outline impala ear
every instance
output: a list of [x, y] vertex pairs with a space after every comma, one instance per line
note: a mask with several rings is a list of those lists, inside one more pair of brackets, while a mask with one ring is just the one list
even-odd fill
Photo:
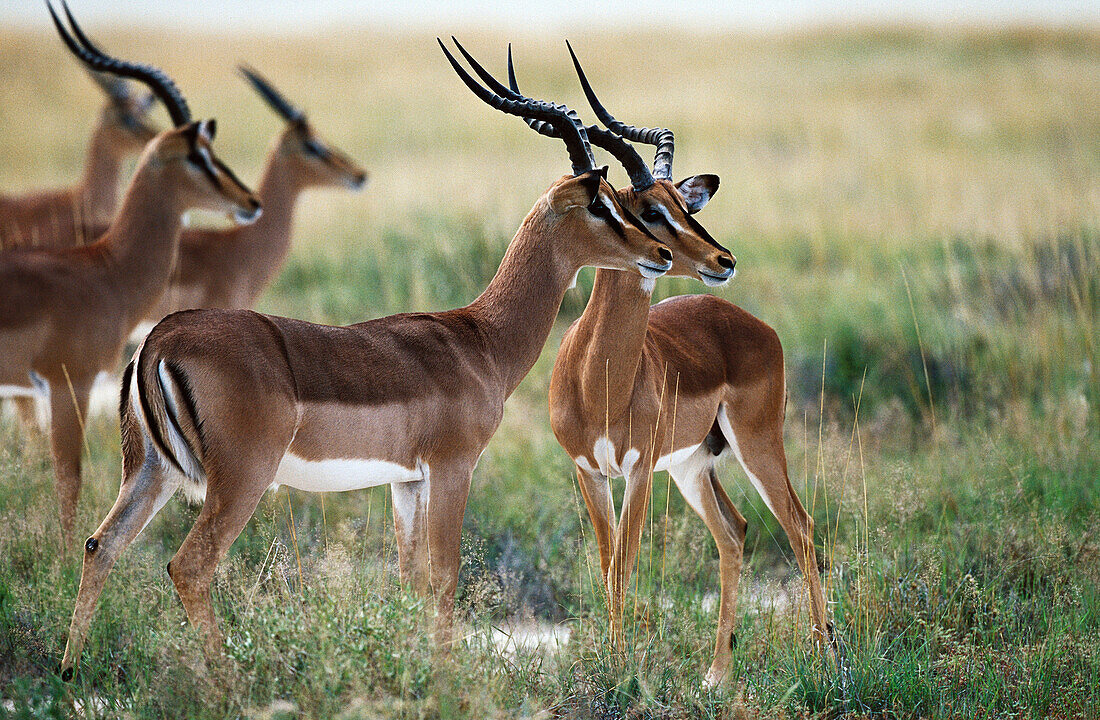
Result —
[[601, 181], [605, 178], [607, 171], [607, 166], [603, 166], [563, 180], [553, 187], [548, 194], [548, 199], [551, 209], [557, 214], [561, 215], [576, 207], [588, 207], [597, 196]]
[[686, 178], [677, 183], [676, 187], [688, 208], [689, 213], [694, 214], [703, 208], [717, 191], [719, 184], [719, 177], [712, 174], [703, 174]]

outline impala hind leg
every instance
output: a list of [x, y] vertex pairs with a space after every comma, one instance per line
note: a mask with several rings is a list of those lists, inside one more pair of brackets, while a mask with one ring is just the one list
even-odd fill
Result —
[[165, 469], [150, 445], [143, 461], [134, 472], [124, 474], [117, 499], [98, 529], [85, 541], [82, 574], [61, 668], [63, 680], [70, 681], [75, 671], [96, 605], [107, 578], [117, 559], [180, 486], [182, 477]]
[[69, 546], [81, 487], [81, 461], [84, 433], [83, 424], [87, 409], [91, 386], [90, 382], [78, 382], [74, 378], [70, 394], [67, 382], [55, 383], [51, 398], [51, 431], [50, 436], [52, 457], [55, 474], [55, 485], [59, 503], [59, 514], [64, 546], [67, 552]]
[[682, 464], [670, 468], [669, 472], [687, 503], [700, 517], [714, 538], [719, 554], [720, 598], [718, 623], [713, 661], [704, 679], [705, 685], [714, 686], [725, 676], [731, 659], [736, 619], [735, 615], [747, 522], [733, 505], [718, 479], [713, 466], [715, 458], [705, 447], [701, 447]]
[[189, 622], [199, 630], [208, 663], [223, 658], [223, 639], [211, 601], [210, 590], [216, 568], [254, 513], [263, 494], [270, 485], [278, 463], [259, 472], [251, 472], [241, 477], [226, 477], [226, 473], [208, 477], [206, 499], [195, 523], [169, 564], [167, 570], [183, 603]]
[[830, 633], [825, 617], [825, 604], [814, 544], [814, 521], [802, 504], [789, 479], [782, 435], [782, 413], [778, 414], [778, 421], [762, 420], [747, 409], [744, 415], [723, 410], [719, 413], [718, 420], [723, 433], [750, 480], [777, 519], [787, 536], [806, 582], [814, 639], [820, 643], [827, 642]]

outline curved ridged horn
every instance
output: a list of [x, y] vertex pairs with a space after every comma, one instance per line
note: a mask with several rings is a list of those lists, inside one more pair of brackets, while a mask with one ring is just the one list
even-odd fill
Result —
[[305, 113], [299, 108], [294, 105], [280, 92], [264, 78], [252, 67], [242, 64], [237, 67], [241, 74], [273, 110], [289, 122], [301, 122], [305, 117]]
[[[569, 109], [565, 106], [520, 96], [515, 99], [495, 93], [481, 85], [463, 69], [441, 40], [437, 37], [437, 41], [454, 70], [473, 93], [485, 103], [503, 112], [523, 118], [532, 118], [547, 122], [560, 133], [559, 138], [563, 140], [567, 148], [575, 176], [594, 169], [595, 164], [584, 127], [569, 116]], [[452, 35], [452, 40], [466, 58], [470, 57]], [[477, 63], [472, 63], [477, 71]]]
[[671, 179], [671, 168], [674, 150], [674, 135], [672, 131], [664, 128], [640, 128], [625, 124], [615, 119], [603, 106], [595, 95], [588, 81], [576, 55], [568, 41], [565, 41], [580, 80], [583, 90], [590, 105], [600, 121], [611, 131], [632, 141], [646, 143], [657, 147], [652, 174], [656, 178]]
[[116, 59], [101, 51], [84, 35], [64, 0], [62, 5], [73, 31], [80, 43], [66, 30], [49, 0], [46, 4], [55, 25], [68, 49], [90, 69], [123, 78], [130, 78], [145, 84], [161, 101], [167, 109], [174, 125], [178, 127], [185, 125], [192, 120], [186, 101], [173, 82], [163, 71], [151, 66], [132, 63]]
[[[654, 180], [645, 162], [633, 147], [616, 134], [593, 125], [589, 125], [584, 127], [591, 143], [611, 153], [622, 165], [630, 178], [633, 190], [642, 191], [654, 185]], [[516, 95], [520, 94], [514, 70], [510, 42], [508, 48], [508, 73], [510, 92]], [[545, 122], [525, 117], [527, 124], [541, 134], [556, 137], [556, 131]], [[577, 122], [576, 113], [570, 112]]]

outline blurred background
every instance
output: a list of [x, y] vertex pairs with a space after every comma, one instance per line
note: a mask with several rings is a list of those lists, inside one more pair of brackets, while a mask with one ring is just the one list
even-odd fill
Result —
[[[846, 696], [807, 652], [797, 573], [783, 533], [737, 467], [722, 478], [749, 523], [735, 681], [716, 695], [700, 694], [698, 682], [713, 630], [716, 556], [701, 524], [659, 474], [639, 580], [637, 652], [624, 659], [607, 648], [591, 538], [571, 481], [572, 465], [548, 429], [546, 386], [562, 331], [584, 308], [593, 273], [583, 272], [537, 365], [506, 406], [505, 420], [478, 467], [466, 520], [462, 603], [471, 629], [517, 617], [568, 628], [575, 639], [557, 661], [458, 652], [448, 693], [485, 715], [523, 705], [577, 707], [577, 717], [620, 717], [632, 708], [665, 708], [665, 717], [718, 717], [739, 702], [768, 716], [771, 711], [962, 717], [1084, 717], [1100, 705], [1100, 526], [1100, 95], [1100, 9], [1095, 2], [1009, 1], [694, 3], [676, 1], [504, 3], [70, 0], [73, 13], [106, 51], [162, 67], [178, 82], [196, 117], [218, 118], [217, 153], [247, 182], [255, 182], [280, 122], [235, 74], [235, 64], [248, 61], [306, 110], [317, 130], [371, 172], [364, 192], [313, 191], [298, 201], [292, 257], [258, 309], [320, 322], [349, 323], [394, 312], [445, 309], [470, 302], [490, 280], [517, 226], [546, 187], [570, 168], [562, 145], [483, 105], [456, 78], [434, 41], [451, 33], [501, 78], [509, 40], [524, 92], [568, 104], [591, 120], [563, 43], [569, 37], [604, 105], [625, 122], [676, 131], [675, 179], [707, 171], [721, 176], [721, 189], [697, 219], [738, 256], [737, 279], [714, 291], [688, 280], [660, 280], [655, 297], [713, 291], [772, 324], [784, 344], [788, 376], [787, 452], [794, 484], [815, 515], [833, 610], [851, 648], [855, 671]], [[221, 715], [288, 695], [316, 716], [331, 716], [352, 697], [402, 698], [410, 715], [431, 716], [432, 657], [408, 628], [414, 604], [396, 590], [386, 488], [337, 496], [292, 495], [298, 532], [291, 534], [287, 491], [269, 497], [238, 543], [217, 603], [239, 633], [230, 651], [249, 668]], [[54, 541], [54, 501], [45, 444], [26, 442], [11, 419], [0, 421], [0, 528], [0, 558], [0, 649], [19, 662], [0, 662], [0, 691], [24, 699], [50, 685], [78, 575], [62, 559], [41, 563], [39, 548]], [[41, 1], [0, 1], [0, 190], [12, 192], [68, 183], [78, 176], [100, 94], [57, 39]], [[190, 634], [160, 617], [183, 618], [163, 570], [195, 511], [174, 502], [153, 523], [105, 597], [116, 609], [93, 637], [85, 693], [123, 693], [138, 716], [172, 716], [203, 705], [205, 695], [183, 671], [199, 656]], [[95, 527], [113, 499], [119, 476], [117, 420], [109, 413], [92, 419], [80, 527]], [[625, 172], [612, 165], [612, 183], [626, 185]], [[316, 665], [314, 641], [332, 651]], [[345, 628], [382, 628], [365, 639]]]
[[[1040, 3], [1023, 0], [931, 0], [915, 3], [898, 0], [775, 0], [764, 3], [740, 1], [704, 4], [687, 0], [611, 0], [595, 3], [572, 0], [550, 0], [534, 3], [482, 0], [471, 2], [445, 2], [438, 0], [411, 0], [399, 3], [367, 3], [356, 0], [230, 0], [226, 2], [208, 0], [144, 3], [133, 0], [89, 0], [79, 3], [81, 16], [89, 20], [227, 28], [235, 26], [288, 33], [360, 24], [383, 24], [390, 26], [450, 27], [455, 24], [516, 28], [536, 26], [545, 31], [575, 30], [592, 24], [620, 28], [650, 27], [671, 25], [682, 28], [782, 29], [815, 23], [888, 22], [976, 23], [1035, 22], [1067, 23], [1096, 21], [1099, 11], [1095, 3], [1084, 0], [1049, 0]], [[9, 0], [0, 12], [0, 20], [32, 24], [40, 21], [40, 4], [31, 0]]]

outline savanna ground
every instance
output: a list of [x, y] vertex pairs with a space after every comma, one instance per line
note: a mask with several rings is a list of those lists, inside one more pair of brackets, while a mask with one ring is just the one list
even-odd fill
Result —
[[[658, 473], [623, 653], [609, 644], [594, 543], [566, 457], [549, 430], [545, 390], [561, 332], [585, 303], [591, 270], [571, 292], [542, 358], [507, 406], [505, 420], [478, 467], [465, 521], [461, 642], [447, 660], [437, 659], [428, 639], [431, 612], [398, 585], [387, 488], [323, 497], [284, 490], [269, 494], [221, 568], [214, 593], [236, 669], [227, 688], [209, 684], [198, 645], [164, 569], [197, 511], [173, 500], [119, 563], [107, 587], [75, 683], [65, 686], [55, 677], [79, 577], [79, 551], [61, 551], [47, 450], [6, 418], [0, 426], [0, 711], [23, 717], [210, 717], [300, 714], [306, 717], [1100, 717], [1100, 405], [1097, 320], [1100, 300], [1100, 39], [1095, 30], [864, 30], [762, 36], [572, 35], [602, 100], [627, 122], [668, 125], [677, 132], [676, 175], [718, 172], [723, 188], [699, 219], [739, 257], [737, 279], [717, 292], [774, 325], [785, 347], [789, 382], [786, 443], [793, 481], [816, 519], [831, 614], [847, 649], [850, 680], [814, 653], [794, 558], [777, 524], [736, 466], [722, 478], [750, 523], [732, 678], [715, 691], [701, 689], [716, 621], [716, 551], [702, 524]], [[197, 117], [219, 117], [218, 153], [250, 181], [279, 123], [233, 74], [232, 63], [249, 60], [308, 108], [321, 131], [369, 168], [373, 181], [362, 195], [313, 192], [300, 202], [294, 256], [259, 308], [315, 321], [346, 323], [397, 311], [445, 308], [470, 301], [490, 279], [512, 233], [540, 192], [568, 168], [562, 146], [483, 106], [454, 78], [430, 36], [347, 31], [314, 38], [203, 37], [93, 29], [107, 48], [164, 66], [179, 81]], [[7, 190], [56, 184], [77, 175], [97, 93], [51, 35], [0, 31], [0, 186]], [[499, 72], [510, 38], [524, 90], [569, 102], [587, 115], [561, 40], [467, 32], [460, 39]], [[110, 412], [90, 419], [78, 533], [91, 532], [114, 500], [119, 476], [117, 419]], [[570, 640], [517, 651], [500, 637], [542, 628]], [[705, 291], [697, 282], [660, 281], [656, 296]]]

